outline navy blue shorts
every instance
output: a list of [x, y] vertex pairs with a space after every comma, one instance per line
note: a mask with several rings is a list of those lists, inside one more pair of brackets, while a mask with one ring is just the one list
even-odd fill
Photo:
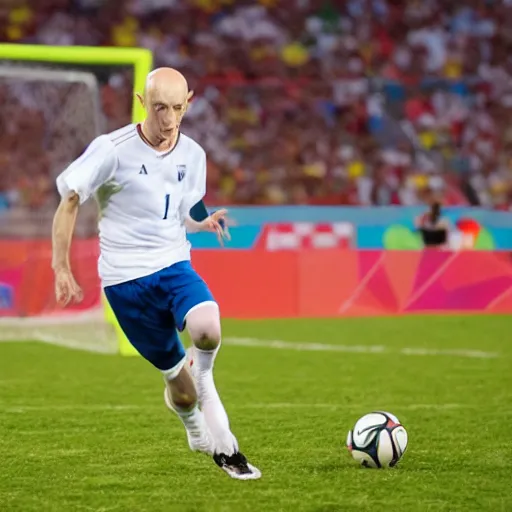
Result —
[[204, 302], [215, 302], [212, 294], [204, 281], [196, 272], [189, 261], [182, 261], [155, 273], [116, 285], [105, 287], [104, 291], [120, 325], [128, 339], [140, 354], [160, 370], [169, 370], [179, 365], [185, 356], [185, 351], [177, 333], [185, 328], [185, 317], [191, 309]]

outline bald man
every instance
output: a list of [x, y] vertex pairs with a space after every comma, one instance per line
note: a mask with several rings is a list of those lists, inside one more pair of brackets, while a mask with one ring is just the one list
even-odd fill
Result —
[[[190, 448], [213, 456], [214, 461], [231, 477], [244, 480], [260, 478], [261, 472], [250, 464], [238, 448], [238, 443], [230, 428], [228, 418], [214, 384], [213, 367], [221, 339], [219, 308], [206, 284], [190, 265], [190, 246], [185, 232], [207, 231], [216, 233], [221, 244], [227, 236], [223, 226], [227, 210], [218, 211], [200, 221], [193, 220], [189, 212], [206, 194], [206, 155], [201, 146], [179, 131], [192, 94], [185, 78], [175, 69], [161, 68], [148, 75], [144, 92], [139, 98], [147, 114], [143, 123], [130, 125], [95, 139], [84, 153], [57, 178], [57, 186], [62, 199], [55, 215], [52, 236], [56, 299], [64, 305], [83, 298], [70, 266], [69, 251], [79, 205], [94, 195], [98, 200], [101, 211], [99, 223], [100, 255], [98, 267], [105, 294], [126, 336], [142, 356], [162, 372], [165, 381], [164, 398], [167, 407], [179, 417], [185, 427]], [[177, 333], [186, 328], [193, 342], [192, 365], [186, 365], [186, 354]]]

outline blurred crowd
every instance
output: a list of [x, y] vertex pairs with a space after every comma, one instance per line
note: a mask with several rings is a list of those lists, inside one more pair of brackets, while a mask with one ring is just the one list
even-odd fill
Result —
[[[55, 45], [140, 46], [153, 50], [156, 64], [176, 67], [186, 75], [195, 94], [182, 130], [203, 144], [209, 157], [207, 202], [228, 204], [416, 205], [435, 197], [450, 205], [475, 205], [510, 210], [512, 203], [512, 41], [512, 0], [291, 0], [9, 0], [0, 5], [0, 37], [1, 41]], [[93, 126], [87, 99], [71, 101], [65, 107], [50, 108], [43, 92], [31, 98], [27, 88], [0, 78], [0, 167], [0, 208], [20, 204], [37, 209], [55, 200], [53, 176], [83, 149], [88, 133], [77, 134], [70, 119]], [[129, 71], [115, 69], [99, 74], [104, 131], [129, 123], [132, 85]], [[73, 90], [76, 98], [88, 98], [76, 84]], [[77, 112], [80, 100], [87, 106]]]

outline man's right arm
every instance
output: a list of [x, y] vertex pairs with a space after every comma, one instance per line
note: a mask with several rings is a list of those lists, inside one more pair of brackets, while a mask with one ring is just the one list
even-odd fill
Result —
[[79, 302], [83, 299], [82, 291], [74, 278], [71, 270], [69, 254], [79, 205], [79, 196], [76, 192], [71, 192], [62, 198], [54, 217], [52, 229], [52, 266], [55, 276], [55, 293], [57, 302], [65, 307], [70, 301]]
[[108, 137], [102, 136], [93, 141], [87, 150], [57, 178], [57, 187], [61, 196], [61, 200], [54, 217], [52, 232], [52, 265], [55, 275], [55, 289], [57, 301], [64, 305], [72, 300], [81, 301], [82, 294], [72, 274], [70, 259], [70, 249], [79, 206], [91, 196], [102, 185], [113, 177], [117, 166], [117, 159], [114, 146]]
[[77, 216], [79, 204], [79, 195], [75, 192], [70, 192], [62, 198], [53, 219], [52, 234], [52, 267], [55, 272], [62, 270], [70, 270], [69, 253]]

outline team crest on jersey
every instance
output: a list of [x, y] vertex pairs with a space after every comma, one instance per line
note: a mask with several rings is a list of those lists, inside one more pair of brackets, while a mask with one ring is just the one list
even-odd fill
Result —
[[186, 165], [182, 164], [181, 165], [177, 165], [177, 171], [178, 181], [182, 181], [184, 179], [186, 172]]

